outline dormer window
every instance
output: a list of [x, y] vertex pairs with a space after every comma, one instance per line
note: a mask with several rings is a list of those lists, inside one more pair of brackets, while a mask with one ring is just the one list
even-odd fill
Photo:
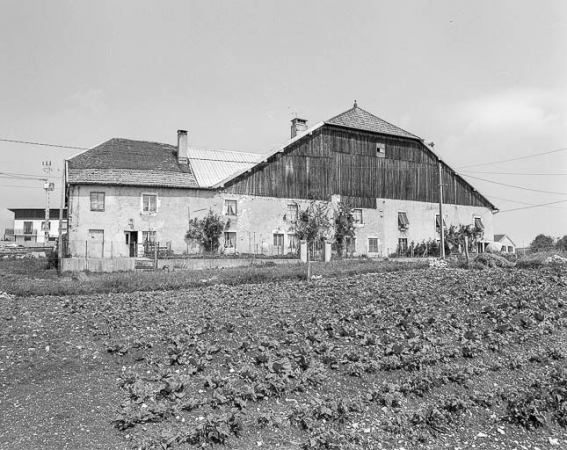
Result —
[[385, 156], [385, 144], [381, 143], [377, 143], [376, 146], [376, 156], [380, 158], [384, 158]]

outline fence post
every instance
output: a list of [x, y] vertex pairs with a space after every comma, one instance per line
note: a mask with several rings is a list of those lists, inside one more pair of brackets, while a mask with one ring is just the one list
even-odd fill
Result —
[[154, 242], [154, 269], [157, 269], [158, 267], [158, 254], [159, 242], [155, 241]]
[[464, 249], [466, 260], [467, 268], [469, 264], [469, 256], [468, 241], [468, 237], [466, 236], [464, 236], [465, 243], [464, 245]]

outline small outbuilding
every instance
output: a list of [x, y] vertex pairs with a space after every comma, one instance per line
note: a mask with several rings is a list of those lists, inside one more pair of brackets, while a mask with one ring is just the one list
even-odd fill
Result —
[[510, 253], [516, 253], [516, 245], [507, 234], [495, 234], [494, 237], [494, 241], [502, 246], [501, 248], [501, 252]]

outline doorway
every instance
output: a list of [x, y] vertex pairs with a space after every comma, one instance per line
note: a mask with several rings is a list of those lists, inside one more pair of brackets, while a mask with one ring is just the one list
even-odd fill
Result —
[[125, 231], [125, 242], [129, 249], [129, 257], [136, 257], [138, 252], [138, 232], [136, 231]]

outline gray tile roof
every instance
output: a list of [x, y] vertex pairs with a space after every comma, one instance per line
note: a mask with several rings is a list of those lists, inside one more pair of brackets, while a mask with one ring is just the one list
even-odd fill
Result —
[[406, 137], [416, 139], [420, 139], [419, 137], [408, 132], [379, 118], [368, 112], [360, 108], [355, 103], [355, 106], [347, 111], [328, 120], [324, 123], [363, 130], [385, 134]]
[[183, 188], [198, 187], [197, 181], [189, 165], [178, 163], [176, 155], [176, 147], [171, 145], [151, 142], [114, 138], [88, 150], [70, 159], [68, 163], [68, 181], [72, 183], [102, 184], [175, 187]]

